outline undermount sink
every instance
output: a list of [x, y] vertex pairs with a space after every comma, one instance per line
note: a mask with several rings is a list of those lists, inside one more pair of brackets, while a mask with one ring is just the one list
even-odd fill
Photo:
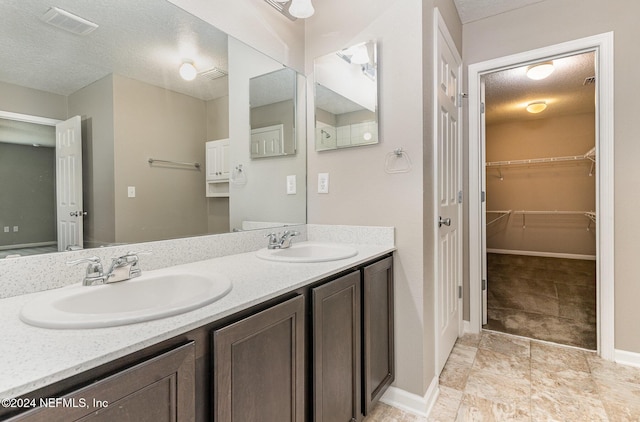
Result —
[[358, 251], [352, 246], [330, 243], [308, 242], [301, 243], [293, 243], [290, 247], [282, 249], [261, 249], [256, 253], [257, 257], [265, 260], [282, 262], [299, 263], [307, 263], [332, 261], [349, 258], [357, 255]]
[[54, 290], [44, 293], [24, 306], [20, 315], [22, 321], [31, 325], [47, 328], [63, 329], [111, 327], [152, 320], [187, 312], [209, 304], [225, 296], [232, 288], [231, 281], [223, 275], [215, 274], [166, 270], [146, 271], [139, 277], [126, 281], [96, 286], [84, 286], [80, 284]]

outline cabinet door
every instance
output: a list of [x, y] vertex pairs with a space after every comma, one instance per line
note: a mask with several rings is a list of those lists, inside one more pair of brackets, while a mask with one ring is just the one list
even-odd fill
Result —
[[68, 422], [72, 421], [103, 422], [164, 422], [195, 421], [195, 343], [191, 342], [115, 374], [61, 397], [59, 402], [52, 402], [48, 408], [41, 407], [7, 420], [9, 421], [32, 422]]
[[364, 356], [364, 409], [365, 415], [370, 413], [379, 399], [393, 381], [395, 376], [394, 365], [394, 307], [393, 284], [393, 259], [389, 257], [364, 268], [363, 298]]
[[360, 272], [356, 271], [312, 290], [313, 326], [314, 420], [318, 422], [350, 422], [360, 420], [362, 415], [361, 408], [361, 305]]
[[210, 141], [206, 143], [206, 176], [207, 180], [224, 180], [229, 178], [230, 171], [229, 170], [229, 141], [227, 138], [226, 140]]
[[304, 366], [305, 343], [304, 338], [304, 296], [297, 296], [289, 300], [224, 328], [215, 331], [213, 337], [213, 393], [214, 421], [219, 422], [257, 421], [264, 422], [304, 422], [304, 385], [305, 381]]

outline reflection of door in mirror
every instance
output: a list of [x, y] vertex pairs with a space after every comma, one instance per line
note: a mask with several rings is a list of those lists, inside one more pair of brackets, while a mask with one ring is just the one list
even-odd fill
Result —
[[55, 124], [59, 121], [0, 111], [0, 258], [50, 252], [57, 250], [56, 225], [56, 207], [55, 184], [56, 179], [55, 138]]
[[85, 213], [83, 210], [82, 155], [81, 116], [76, 116], [56, 125], [56, 137], [55, 156], [56, 178], [57, 227], [58, 247], [59, 251], [83, 248], [83, 221]]
[[296, 106], [296, 73], [293, 69], [286, 68], [258, 76], [250, 79], [250, 115], [251, 137], [251, 159], [296, 154], [295, 122]]
[[378, 102], [377, 47], [373, 41], [356, 45], [344, 50], [321, 57], [314, 60], [315, 89], [315, 144], [318, 151], [379, 143], [379, 138], [377, 106]]

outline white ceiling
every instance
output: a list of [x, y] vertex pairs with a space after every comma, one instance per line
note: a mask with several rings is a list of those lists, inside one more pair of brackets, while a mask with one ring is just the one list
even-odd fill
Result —
[[[215, 66], [227, 71], [227, 35], [208, 24], [166, 1], [150, 0], [1, 0], [0, 5], [0, 81], [64, 95], [68, 95], [111, 73], [115, 73], [206, 100], [226, 94], [226, 77], [212, 81], [201, 77], [188, 83], [178, 77], [178, 67], [184, 58], [192, 59], [200, 72]], [[100, 25], [97, 30], [85, 36], [75, 35], [42, 22], [41, 17], [53, 5]]]
[[[527, 66], [522, 66], [489, 74], [483, 76], [485, 84], [486, 123], [490, 124], [506, 121], [539, 119], [565, 115], [595, 112], [595, 84], [584, 85], [584, 79], [595, 76], [595, 53], [590, 52], [577, 55], [554, 59], [554, 73], [542, 80], [530, 80], [526, 75]], [[526, 112], [525, 108], [527, 104], [535, 101], [546, 101], [547, 109], [541, 113], [533, 114]]]
[[482, 19], [484, 18], [527, 6], [531, 4], [537, 3], [548, 0], [454, 0], [458, 13], [463, 24]]

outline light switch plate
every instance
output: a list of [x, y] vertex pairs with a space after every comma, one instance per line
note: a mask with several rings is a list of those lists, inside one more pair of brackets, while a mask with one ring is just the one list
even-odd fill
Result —
[[296, 175], [288, 175], [287, 178], [287, 194], [290, 195], [296, 194]]
[[129, 198], [133, 198], [136, 197], [136, 191], [135, 186], [129, 186], [128, 189], [128, 196]]
[[329, 193], [329, 174], [327, 173], [319, 173], [318, 176], [318, 193], [322, 193], [327, 194]]

